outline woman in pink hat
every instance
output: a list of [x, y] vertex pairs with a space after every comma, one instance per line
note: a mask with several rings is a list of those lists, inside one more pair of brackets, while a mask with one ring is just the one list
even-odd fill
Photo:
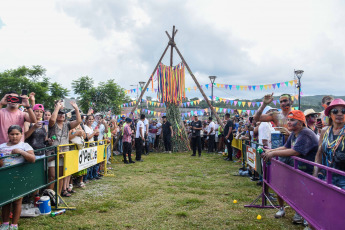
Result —
[[[315, 162], [343, 171], [345, 171], [345, 101], [339, 98], [333, 100], [329, 106], [325, 111], [325, 115], [329, 117], [329, 122], [330, 126], [321, 132], [320, 140], [322, 140], [322, 143], [317, 153], [316, 157]], [[333, 173], [332, 179], [332, 183], [340, 188], [345, 189], [345, 177]], [[325, 175], [323, 171], [316, 168], [314, 175], [324, 179]]]

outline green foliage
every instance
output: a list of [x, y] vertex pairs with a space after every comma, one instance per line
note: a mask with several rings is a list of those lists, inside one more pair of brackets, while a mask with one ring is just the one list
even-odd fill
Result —
[[105, 82], [100, 82], [96, 88], [94, 85], [94, 81], [92, 77], [87, 76], [83, 76], [78, 79], [72, 82], [72, 87], [75, 94], [79, 95], [79, 105], [81, 109], [85, 112], [91, 107], [94, 111], [105, 112], [111, 110], [114, 115], [120, 113], [120, 105], [130, 101], [129, 97], [125, 95], [125, 91], [112, 79]]
[[10, 91], [15, 91], [21, 93], [21, 89], [27, 89], [29, 93], [31, 92], [35, 92], [36, 103], [41, 103], [47, 108], [53, 108], [55, 100], [63, 98], [67, 96], [69, 92], [68, 89], [64, 88], [59, 84], [55, 82], [50, 82], [50, 78], [45, 77], [46, 69], [41, 66], [38, 65], [30, 67], [22, 66], [15, 69], [6, 70], [0, 73], [0, 91], [1, 97]]

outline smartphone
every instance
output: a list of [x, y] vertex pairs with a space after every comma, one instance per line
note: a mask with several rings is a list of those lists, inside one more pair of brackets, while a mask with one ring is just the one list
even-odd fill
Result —
[[321, 118], [317, 118], [317, 123], [322, 123], [322, 119]]
[[21, 94], [22, 95], [28, 95], [28, 90], [26, 89], [22, 89]]
[[47, 120], [43, 120], [45, 121], [41, 121], [39, 122], [43, 125], [48, 125], [49, 123], [49, 121]]

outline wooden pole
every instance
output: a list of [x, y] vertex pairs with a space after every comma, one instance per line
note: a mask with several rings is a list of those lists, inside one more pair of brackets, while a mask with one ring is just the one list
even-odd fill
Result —
[[163, 53], [156, 66], [151, 75], [151, 76], [142, 90], [137, 102], [134, 106], [129, 116], [131, 119], [135, 110], [136, 110], [139, 103], [140, 102], [141, 102], [143, 96], [151, 81], [152, 81], [152, 77], [153, 77], [158, 67], [166, 53], [170, 45], [171, 44], [168, 44]]
[[[184, 58], [180, 52], [176, 45], [174, 47], [176, 51], [179, 55], [182, 61], [185, 65], [187, 69], [192, 77], [197, 86], [204, 98], [210, 108], [215, 116], [220, 126], [222, 126], [224, 129], [224, 125], [223, 123], [220, 119], [214, 108], [211, 104], [201, 87], [196, 78], [189, 67]], [[171, 39], [170, 35], [169, 35], [166, 30], [166, 33], [170, 40], [172, 40]]]

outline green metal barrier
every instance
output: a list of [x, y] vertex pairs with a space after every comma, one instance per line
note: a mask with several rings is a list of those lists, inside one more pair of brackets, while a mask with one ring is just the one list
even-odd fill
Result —
[[[12, 202], [37, 190], [45, 187], [52, 183], [57, 182], [55, 180], [49, 183], [48, 176], [48, 159], [52, 157], [56, 158], [56, 146], [52, 146], [44, 149], [37, 150], [34, 152], [41, 151], [48, 151], [54, 154], [37, 160], [33, 163], [28, 163], [26, 162], [10, 166], [0, 167], [0, 207], [7, 204]], [[0, 159], [7, 158], [5, 157], [1, 157]]]
[[261, 177], [263, 173], [262, 170], [262, 160], [260, 154], [257, 153], [257, 151], [259, 147], [263, 147], [263, 145], [256, 142], [249, 141], [247, 140], [243, 140], [242, 145], [243, 160], [246, 165], [250, 165]]

